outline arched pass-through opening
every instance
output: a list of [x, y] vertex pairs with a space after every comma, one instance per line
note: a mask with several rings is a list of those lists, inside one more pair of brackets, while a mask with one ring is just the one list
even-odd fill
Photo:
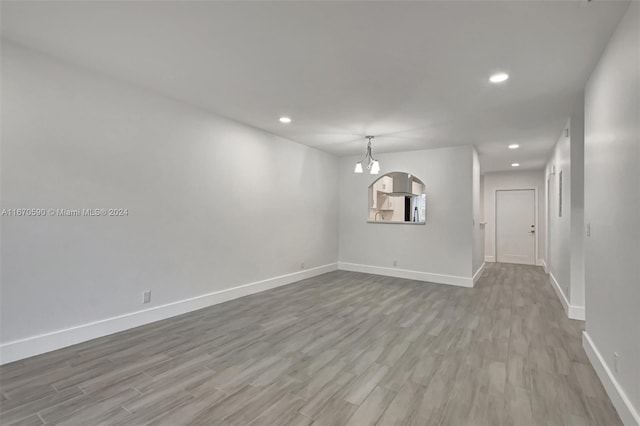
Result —
[[422, 180], [411, 174], [403, 172], [391, 172], [377, 178], [369, 187], [368, 223], [418, 224], [426, 224], [426, 188]]

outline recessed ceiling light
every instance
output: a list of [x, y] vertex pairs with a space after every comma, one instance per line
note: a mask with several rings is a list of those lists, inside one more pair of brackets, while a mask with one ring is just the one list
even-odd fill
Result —
[[290, 117], [283, 116], [279, 118], [279, 120], [281, 123], [288, 124], [292, 121]]
[[519, 145], [517, 144], [512, 144], [508, 145], [508, 148], [511, 149], [515, 149], [519, 148]]
[[492, 75], [491, 75], [489, 80], [493, 83], [498, 83], [506, 81], [509, 77], [509, 75], [505, 73], [497, 73]]
[[518, 167], [521, 165], [518, 163], [512, 163], [511, 166], [514, 167]]

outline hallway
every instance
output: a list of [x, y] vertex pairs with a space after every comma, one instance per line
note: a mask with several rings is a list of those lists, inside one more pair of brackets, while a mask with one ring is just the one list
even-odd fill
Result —
[[338, 271], [0, 367], [2, 402], [1, 424], [128, 424], [226, 424], [243, 425], [328, 424], [497, 425], [501, 424], [604, 425], [621, 423], [583, 351], [581, 340], [583, 322], [568, 320], [541, 267], [489, 263], [475, 288], [463, 288], [350, 272]]

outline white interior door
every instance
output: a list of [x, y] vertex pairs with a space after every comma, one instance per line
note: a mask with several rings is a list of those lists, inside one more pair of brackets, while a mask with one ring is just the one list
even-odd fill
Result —
[[497, 261], [502, 262], [535, 265], [535, 248], [536, 244], [535, 233], [535, 190], [496, 190], [496, 233]]

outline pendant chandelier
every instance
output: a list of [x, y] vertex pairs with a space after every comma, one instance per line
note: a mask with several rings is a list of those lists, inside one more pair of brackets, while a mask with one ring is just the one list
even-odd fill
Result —
[[371, 141], [375, 136], [365, 136], [366, 139], [368, 139], [367, 148], [365, 157], [361, 161], [356, 163], [354, 173], [363, 173], [363, 168], [366, 167], [370, 174], [378, 174], [380, 170], [379, 162], [372, 157], [372, 148]]

